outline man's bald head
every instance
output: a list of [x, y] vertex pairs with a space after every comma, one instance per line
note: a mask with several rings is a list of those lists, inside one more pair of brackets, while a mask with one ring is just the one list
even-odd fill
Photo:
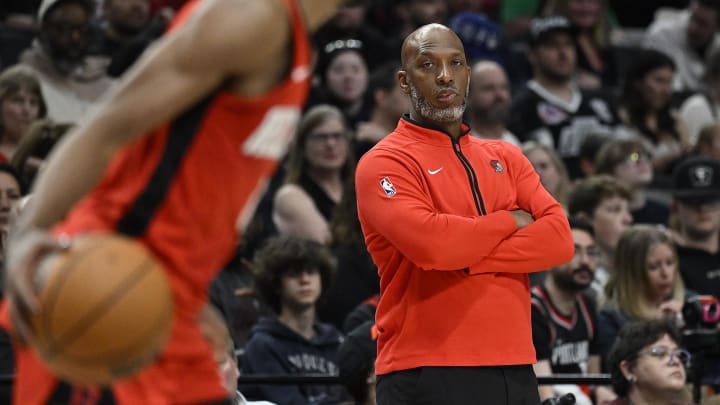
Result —
[[488, 60], [483, 60], [474, 64], [472, 68], [472, 74], [473, 78], [479, 75], [489, 72], [495, 72], [499, 71], [505, 73], [504, 69], [501, 65], [494, 61]]
[[404, 42], [401, 55], [403, 68], [398, 72], [399, 88], [410, 97], [411, 105], [410, 117], [419, 121], [445, 127], [448, 132], [455, 133], [460, 129], [468, 92], [470, 71], [462, 42], [452, 30], [442, 24], [429, 24], [421, 27], [409, 35]]
[[417, 29], [407, 36], [403, 42], [401, 53], [401, 61], [403, 69], [407, 68], [407, 63], [415, 57], [421, 51], [425, 48], [435, 45], [452, 46], [464, 53], [464, 47], [459, 37], [449, 28], [441, 24], [435, 23], [431, 23], [423, 26]]

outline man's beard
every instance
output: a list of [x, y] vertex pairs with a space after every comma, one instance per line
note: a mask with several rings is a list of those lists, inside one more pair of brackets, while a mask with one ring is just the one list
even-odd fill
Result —
[[471, 108], [467, 111], [473, 122], [484, 125], [488, 125], [492, 126], [497, 125], [503, 125], [507, 122], [509, 115], [509, 107], [507, 104], [503, 105], [495, 104], [486, 108]]
[[717, 231], [715, 230], [703, 230], [689, 227], [685, 227], [684, 231], [689, 239], [693, 241], [706, 241], [712, 237]]
[[568, 73], [568, 74], [560, 72], [549, 67], [544, 66], [540, 66], [540, 70], [543, 76], [548, 80], [554, 83], [559, 84], [564, 84], [569, 82], [572, 78], [574, 73]]
[[590, 269], [583, 265], [582, 267], [575, 269], [571, 272], [564, 270], [557, 269], [552, 271], [552, 276], [558, 286], [564, 290], [569, 291], [578, 292], [582, 291], [588, 287], [592, 283], [582, 284], [577, 282], [574, 277], [575, 273], [580, 270], [587, 270], [590, 274], [594, 274]]
[[455, 106], [444, 108], [436, 108], [429, 103], [426, 98], [419, 93], [414, 85], [409, 85], [411, 101], [415, 111], [423, 118], [432, 122], [445, 123], [461, 121], [466, 107], [467, 97], [467, 88], [463, 102], [460, 106]]

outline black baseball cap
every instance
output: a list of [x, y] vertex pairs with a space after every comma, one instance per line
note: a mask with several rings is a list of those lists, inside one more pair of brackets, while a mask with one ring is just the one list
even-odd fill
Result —
[[540, 45], [557, 33], [565, 33], [572, 36], [574, 32], [573, 28], [568, 19], [562, 16], [547, 16], [549, 17], [536, 18], [531, 21], [529, 35], [530, 33], [529, 44], [533, 47]]
[[709, 201], [720, 200], [720, 161], [711, 158], [703, 157], [691, 157], [681, 162], [675, 169], [673, 173], [673, 181], [672, 194], [675, 199], [683, 201]]

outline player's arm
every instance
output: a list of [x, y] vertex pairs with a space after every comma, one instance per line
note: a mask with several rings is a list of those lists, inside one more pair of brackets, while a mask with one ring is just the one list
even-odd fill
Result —
[[[66, 137], [51, 155], [47, 167], [38, 178], [32, 201], [19, 225], [20, 230], [27, 228], [47, 228], [62, 218], [74, 203], [97, 182], [111, 158], [118, 149], [145, 134], [153, 128], [175, 116], [220, 86], [226, 79], [246, 75], [258, 70], [266, 64], [283, 62], [270, 59], [276, 56], [274, 50], [283, 49], [288, 37], [288, 26], [279, 23], [278, 8], [272, 6], [275, 2], [264, 2], [229, 0], [210, 0], [200, 6], [187, 23], [169, 34], [148, 52], [114, 91], [104, 98], [91, 118]], [[261, 39], [263, 46], [256, 46]]]
[[319, 211], [308, 194], [300, 187], [294, 184], [286, 184], [279, 188], [275, 195], [273, 203], [273, 220], [278, 230], [282, 234], [293, 235], [317, 241], [321, 243], [325, 243], [329, 241], [330, 235], [328, 223]]
[[[207, 95], [230, 77], [244, 77], [283, 60], [271, 60], [277, 53], [282, 54], [288, 39], [289, 27], [279, 22], [281, 10], [276, 1], [207, 0], [201, 4], [187, 23], [164, 38], [145, 55], [118, 86], [102, 101], [93, 115], [65, 138], [51, 155], [47, 166], [38, 179], [31, 202], [20, 218], [10, 240], [6, 277], [6, 292], [16, 326], [21, 330], [25, 322], [18, 322], [18, 306], [28, 309], [36, 308], [36, 301], [31, 286], [35, 265], [44, 252], [58, 247], [44, 231], [63, 218], [72, 205], [96, 184], [111, 158], [119, 148], [137, 139], [154, 127], [176, 115]], [[260, 40], [264, 46], [256, 46]], [[26, 330], [19, 333], [27, 335]]]
[[[356, 188], [359, 214], [369, 246], [379, 234], [404, 254], [407, 258], [420, 267], [427, 270], [456, 270], [465, 268], [479, 261], [488, 254], [503, 240], [515, 232], [517, 225], [513, 215], [507, 211], [498, 211], [485, 216], [463, 216], [438, 212], [434, 207], [428, 192], [424, 190], [410, 162], [405, 162], [392, 151], [374, 149], [367, 153], [359, 162], [356, 172]], [[395, 194], [389, 196], [380, 181], [386, 176], [394, 186]]]

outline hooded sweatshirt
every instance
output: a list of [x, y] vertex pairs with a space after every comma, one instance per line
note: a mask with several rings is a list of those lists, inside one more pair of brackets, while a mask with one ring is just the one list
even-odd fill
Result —
[[[271, 375], [302, 374], [339, 375], [335, 357], [343, 338], [335, 327], [329, 324], [317, 322], [313, 325], [315, 335], [309, 340], [295, 332], [283, 324], [276, 318], [262, 318], [252, 330], [242, 361], [241, 374], [262, 374]], [[345, 391], [340, 386], [326, 385], [244, 385], [239, 388], [247, 398], [267, 400], [280, 404], [293, 405], [317, 404], [337, 402], [347, 398]]]

